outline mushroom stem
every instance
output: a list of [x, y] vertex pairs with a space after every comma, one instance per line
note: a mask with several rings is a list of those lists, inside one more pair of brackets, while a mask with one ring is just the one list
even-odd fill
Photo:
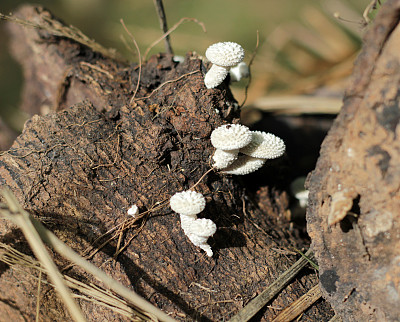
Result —
[[204, 80], [205, 84], [208, 89], [214, 88], [222, 83], [228, 74], [229, 72], [229, 68], [224, 67], [213, 64], [210, 69], [206, 74]]

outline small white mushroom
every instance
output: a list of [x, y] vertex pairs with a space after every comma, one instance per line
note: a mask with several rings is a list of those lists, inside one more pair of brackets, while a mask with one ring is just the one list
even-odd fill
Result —
[[230, 76], [230, 81], [233, 82], [238, 82], [243, 78], [248, 78], [250, 74], [250, 71], [248, 66], [245, 62], [241, 62], [236, 66], [231, 68], [229, 72]]
[[274, 159], [282, 156], [285, 151], [285, 145], [284, 141], [280, 138], [270, 133], [263, 132], [259, 131], [252, 131], [252, 139], [250, 143], [244, 147], [240, 149], [240, 152], [247, 155], [257, 158]]
[[213, 252], [210, 246], [207, 242], [209, 237], [213, 236], [215, 233], [217, 228], [215, 224], [212, 220], [203, 218], [199, 219], [195, 219], [184, 215], [180, 215], [182, 228], [189, 239], [195, 246], [199, 247], [205, 251], [209, 257], [212, 257]]
[[176, 55], [174, 56], [173, 57], [173, 61], [177, 63], [183, 63], [185, 59], [185, 58], [184, 56]]
[[307, 206], [308, 200], [309, 191], [305, 189], [304, 184], [305, 186], [305, 183], [306, 177], [302, 176], [297, 178], [291, 183], [290, 187], [291, 191], [294, 196], [299, 202], [300, 207], [304, 208]]
[[128, 209], [127, 214], [135, 218], [136, 215], [138, 214], [139, 210], [137, 206], [138, 205], [133, 205]]
[[252, 139], [252, 134], [248, 127], [238, 124], [226, 124], [228, 125], [223, 125], [215, 129], [211, 134], [211, 142], [214, 147], [218, 149], [225, 150], [234, 150], [242, 148], [250, 143]]
[[206, 203], [204, 196], [200, 193], [193, 191], [186, 191], [180, 192], [173, 195], [170, 200], [170, 205], [172, 210], [182, 215], [196, 217], [197, 214], [204, 210]]
[[267, 159], [260, 158], [256, 158], [245, 155], [240, 155], [237, 160], [227, 168], [222, 171], [223, 173], [237, 175], [246, 175], [255, 171], [259, 169], [265, 164], [266, 160]]
[[212, 158], [214, 162], [213, 167], [217, 169], [222, 169], [227, 167], [231, 164], [238, 158], [238, 154], [239, 150], [238, 149], [232, 150], [226, 150], [216, 149], [216, 150]]
[[213, 64], [212, 66], [205, 76], [204, 81], [207, 88], [213, 88], [219, 85], [223, 82], [226, 77], [228, 73], [230, 68], [238, 64], [243, 61], [244, 57], [244, 50], [239, 44], [232, 42], [219, 42], [208, 47], [205, 54], [208, 60]]

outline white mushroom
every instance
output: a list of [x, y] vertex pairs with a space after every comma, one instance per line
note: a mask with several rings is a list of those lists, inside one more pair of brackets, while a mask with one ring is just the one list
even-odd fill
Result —
[[244, 50], [239, 44], [232, 42], [219, 42], [208, 47], [205, 54], [208, 60], [213, 64], [212, 66], [205, 76], [204, 81], [207, 88], [213, 88], [219, 85], [223, 82], [226, 77], [228, 73], [230, 68], [238, 64], [243, 61], [244, 57]]
[[214, 254], [210, 246], [207, 242], [209, 237], [215, 234], [217, 228], [215, 224], [212, 220], [203, 218], [199, 219], [195, 219], [187, 216], [181, 215], [181, 224], [182, 228], [189, 239], [195, 246], [199, 247], [205, 251], [210, 258]]
[[214, 162], [213, 167], [217, 169], [222, 169], [227, 167], [231, 164], [238, 158], [238, 154], [239, 150], [238, 149], [232, 150], [226, 150], [216, 149], [216, 150], [212, 158]]
[[197, 214], [204, 210], [205, 206], [205, 199], [202, 194], [190, 190], [177, 193], [172, 196], [170, 200], [170, 207], [176, 212], [180, 214], [181, 226], [185, 234], [194, 245], [199, 247], [205, 251], [210, 258], [213, 254], [211, 247], [207, 243], [208, 238], [216, 232], [216, 225], [212, 220], [203, 218], [201, 219], [197, 219]]
[[214, 147], [218, 149], [225, 150], [234, 150], [242, 148], [250, 143], [252, 139], [252, 134], [248, 127], [238, 124], [226, 124], [228, 125], [223, 125], [217, 128], [212, 132], [211, 137], [211, 142]]
[[170, 200], [170, 205], [172, 210], [182, 215], [196, 217], [197, 214], [204, 210], [206, 203], [205, 199], [202, 194], [197, 192], [191, 190], [180, 192], [173, 195]]
[[176, 55], [174, 56], [173, 57], [173, 61], [177, 63], [183, 63], [185, 59], [185, 58], [184, 56]]
[[284, 141], [280, 138], [270, 133], [263, 132], [259, 131], [252, 131], [252, 139], [250, 143], [244, 147], [240, 149], [240, 152], [247, 155], [257, 158], [274, 159], [282, 156], [285, 151], [285, 145]]
[[305, 189], [304, 184], [305, 186], [305, 183], [306, 177], [302, 176], [297, 178], [291, 183], [290, 187], [291, 191], [294, 196], [299, 202], [300, 207], [304, 208], [307, 206], [308, 200], [309, 191]]
[[245, 155], [240, 155], [237, 160], [227, 168], [222, 171], [223, 173], [237, 175], [245, 175], [253, 172], [259, 169], [265, 164], [266, 160], [267, 159], [260, 158], [256, 158]]
[[138, 205], [133, 205], [128, 209], [127, 214], [135, 218], [136, 215], [138, 214], [139, 210], [137, 206]]
[[250, 74], [250, 71], [248, 66], [245, 62], [241, 62], [236, 66], [231, 68], [229, 72], [230, 76], [230, 81], [233, 82], [238, 82], [243, 78], [248, 78]]

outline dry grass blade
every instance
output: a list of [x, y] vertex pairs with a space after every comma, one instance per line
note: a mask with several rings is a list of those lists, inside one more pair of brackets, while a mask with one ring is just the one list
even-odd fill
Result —
[[243, 107], [247, 100], [248, 94], [248, 90], [251, 83], [251, 78], [252, 80], [251, 73], [251, 67], [256, 56], [259, 46], [259, 32], [257, 29], [256, 45], [254, 50], [252, 54], [248, 65], [249, 71], [248, 83], [247, 84], [245, 88], [244, 97], [242, 104], [241, 103], [240, 107]]
[[94, 51], [99, 53], [106, 57], [120, 61], [126, 63], [126, 59], [121, 56], [115, 49], [109, 49], [104, 47], [88, 37], [81, 31], [77, 28], [72, 26], [65, 26], [60, 22], [56, 20], [51, 19], [47, 17], [43, 16], [43, 20], [47, 23], [45, 24], [39, 24], [9, 15], [5, 15], [0, 13], [0, 19], [6, 20], [28, 27], [48, 31], [51, 35], [68, 38], [88, 47]]
[[321, 297], [321, 292], [318, 284], [310, 290], [305, 294], [295, 301], [281, 312], [272, 322], [280, 322], [291, 321], [293, 320], [307, 309], [313, 304]]
[[342, 99], [340, 98], [323, 97], [300, 95], [285, 96], [276, 96], [264, 97], [256, 100], [251, 106], [260, 110], [267, 112], [290, 114], [338, 114], [342, 105]]
[[248, 321], [261, 309], [273, 298], [299, 273], [301, 269], [305, 267], [308, 263], [308, 261], [305, 257], [312, 258], [312, 252], [310, 248], [304, 256], [303, 256], [286, 271], [282, 274], [266, 289], [259, 295], [255, 298], [234, 316], [230, 320], [230, 322], [244, 322]]
[[134, 37], [130, 32], [126, 26], [122, 18], [120, 21], [123, 27], [129, 36], [134, 44], [138, 54], [139, 66], [138, 80], [136, 86], [135, 90], [131, 99], [130, 100], [131, 105], [136, 95], [140, 85], [141, 75], [142, 66], [141, 57], [141, 53], [138, 45]]
[[[9, 190], [4, 190], [3, 193], [7, 201], [11, 201], [8, 205], [10, 209], [1, 209], [1, 214], [6, 218], [11, 220], [17, 224], [20, 224], [20, 220], [16, 220], [24, 215], [32, 227], [31, 227], [38, 238], [42, 240], [62, 256], [79, 266], [105, 284], [105, 286], [109, 288], [133, 305], [148, 313], [154, 320], [169, 321], [176, 321], [134, 292], [110, 277], [94, 265], [87, 261], [57, 238], [54, 234], [45, 228], [40, 222], [33, 218], [26, 212], [21, 207], [17, 202], [15, 198]], [[60, 273], [58, 271], [58, 277], [62, 278]], [[49, 268], [45, 265], [46, 269]]]
[[8, 217], [16, 224], [20, 227], [24, 234], [24, 235], [33, 251], [42, 264], [46, 269], [50, 278], [55, 286], [56, 291], [65, 304], [73, 320], [80, 322], [86, 320], [82, 312], [77, 304], [74, 300], [71, 292], [64, 282], [61, 274], [47, 251], [45, 246], [38, 232], [33, 225], [29, 217], [29, 214], [23, 210], [10, 190], [7, 189], [3, 190], [3, 195], [12, 213]]
[[40, 309], [40, 298], [41, 286], [42, 276], [42, 272], [40, 269], [39, 271], [38, 285], [37, 298], [36, 313], [36, 317], [35, 321], [37, 322], [39, 321]]
[[143, 100], [146, 99], [150, 98], [153, 94], [159, 90], [164, 86], [167, 84], [171, 83], [176, 82], [184, 78], [193, 74], [201, 72], [200, 70], [195, 70], [197, 71], [194, 71], [184, 74], [177, 78], [172, 80], [169, 80], [161, 84], [155, 89], [147, 96], [143, 97], [139, 97], [135, 99], [131, 99], [131, 101]]
[[[74, 298], [80, 298], [87, 301], [91, 301], [99, 305], [105, 306], [118, 313], [134, 321], [145, 321], [150, 318], [143, 312], [139, 311], [129, 306], [127, 302], [111, 293], [94, 285], [88, 285], [68, 276], [64, 275], [63, 278], [67, 286], [79, 292], [82, 295], [73, 294]], [[0, 261], [4, 262], [15, 270], [21, 271], [27, 273], [24, 268], [36, 269], [39, 273], [38, 282], [38, 293], [40, 284], [50, 284], [44, 278], [42, 282], [41, 279], [42, 274], [48, 274], [41, 266], [40, 263], [31, 257], [18, 251], [9, 245], [0, 242]], [[37, 320], [39, 315], [39, 311], [37, 311]], [[37, 303], [39, 303], [39, 294], [38, 299]]]
[[159, 38], [150, 45], [146, 50], [143, 56], [143, 60], [145, 61], [147, 56], [151, 49], [166, 37], [179, 27], [183, 22], [188, 21], [192, 21], [198, 24], [202, 27], [203, 31], [206, 32], [206, 29], [204, 23], [201, 22], [196, 19], [196, 18], [195, 18], [186, 17], [182, 18], [170, 29], [161, 37]]

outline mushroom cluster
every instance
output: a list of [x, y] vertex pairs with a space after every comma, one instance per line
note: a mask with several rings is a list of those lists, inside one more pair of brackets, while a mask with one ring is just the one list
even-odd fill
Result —
[[[214, 88], [221, 84], [225, 79], [229, 72], [231, 68], [237, 65], [243, 61], [245, 53], [243, 48], [239, 44], [232, 42], [220, 42], [212, 45], [207, 49], [205, 54], [207, 59], [213, 64], [210, 69], [206, 74], [204, 80], [205, 84], [208, 89]], [[236, 73], [240, 73], [239, 69]]]
[[215, 224], [212, 220], [203, 218], [199, 219], [197, 218], [197, 214], [204, 210], [206, 204], [204, 196], [200, 193], [188, 190], [174, 194], [170, 200], [170, 205], [171, 209], [181, 215], [180, 216], [181, 226], [185, 234], [194, 245], [199, 247], [204, 250], [209, 257], [212, 257], [213, 253], [211, 247], [207, 242], [208, 238], [214, 235], [217, 228]]
[[267, 159], [274, 159], [282, 156], [285, 151], [285, 145], [282, 139], [270, 133], [258, 131], [252, 131], [246, 126], [238, 124], [227, 124], [219, 127], [214, 130], [211, 135], [211, 143], [216, 149], [213, 158], [213, 167], [220, 170], [224, 173], [238, 175], [245, 175], [254, 172], [263, 166]]

